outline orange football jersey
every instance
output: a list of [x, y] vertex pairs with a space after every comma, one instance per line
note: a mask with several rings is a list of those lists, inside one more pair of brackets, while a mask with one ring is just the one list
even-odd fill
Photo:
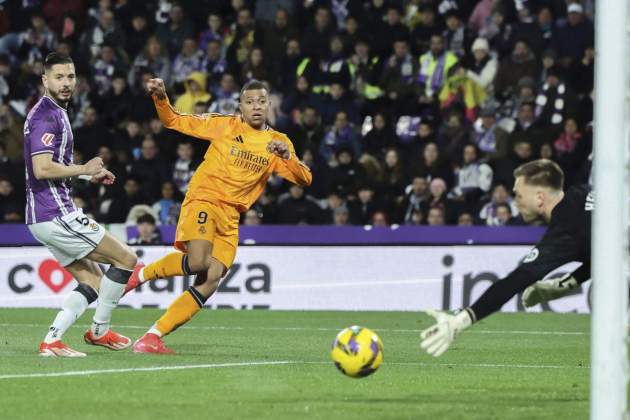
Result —
[[[201, 200], [213, 202], [219, 201], [236, 207], [239, 212], [244, 212], [255, 202], [263, 191], [269, 177], [274, 173], [294, 183], [305, 186], [310, 185], [312, 178], [310, 170], [297, 158], [293, 145], [286, 135], [272, 129], [256, 130], [238, 116], [217, 114], [192, 115], [179, 113], [172, 107], [167, 98], [163, 100], [153, 97], [160, 120], [166, 127], [197, 138], [212, 141], [202, 163], [195, 172], [190, 182], [184, 203], [194, 200]], [[286, 160], [266, 151], [267, 143], [273, 140], [281, 140], [287, 144], [292, 156]]]

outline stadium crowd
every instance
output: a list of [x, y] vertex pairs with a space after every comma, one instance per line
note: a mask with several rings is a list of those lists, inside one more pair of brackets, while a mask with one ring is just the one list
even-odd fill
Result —
[[[23, 119], [42, 93], [42, 59], [53, 50], [71, 55], [79, 77], [69, 113], [75, 136], [74, 160], [79, 164], [98, 154], [118, 179], [111, 187], [75, 181], [76, 203], [99, 222], [152, 224], [175, 224], [190, 179], [209, 143], [164, 129], [143, 86], [150, 77], [164, 78], [173, 106], [185, 113], [237, 113], [239, 86], [253, 78], [267, 83], [273, 103], [268, 122], [291, 138], [299, 156], [313, 171], [313, 185], [307, 190], [272, 177], [258, 203], [241, 218], [243, 224], [428, 225], [508, 225], [521, 223], [511, 195], [514, 169], [522, 163], [542, 157], [556, 160], [567, 174], [567, 186], [588, 181], [592, 141], [594, 45], [593, 1], [553, 0], [415, 0], [397, 1], [375, 0], [149, 0], [18, 0], [0, 2], [0, 221], [19, 224], [24, 218]], [[147, 228], [146, 241], [160, 240]]]

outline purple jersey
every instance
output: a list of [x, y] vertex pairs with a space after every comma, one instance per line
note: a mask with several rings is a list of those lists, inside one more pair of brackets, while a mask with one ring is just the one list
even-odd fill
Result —
[[45, 96], [39, 100], [28, 114], [24, 127], [24, 157], [26, 169], [26, 224], [40, 223], [52, 220], [58, 216], [63, 216], [77, 210], [73, 202], [69, 179], [43, 180], [36, 180], [33, 170], [32, 156], [45, 153], [50, 153], [54, 162], [64, 165], [71, 165], [73, 161], [73, 136], [66, 110], [60, 106], [49, 97]]

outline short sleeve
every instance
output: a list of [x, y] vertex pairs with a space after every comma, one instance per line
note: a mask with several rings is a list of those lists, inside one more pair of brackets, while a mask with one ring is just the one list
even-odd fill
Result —
[[45, 153], [55, 153], [55, 140], [58, 135], [57, 122], [50, 116], [48, 117], [35, 119], [30, 121], [28, 125], [30, 141], [30, 155], [32, 156]]

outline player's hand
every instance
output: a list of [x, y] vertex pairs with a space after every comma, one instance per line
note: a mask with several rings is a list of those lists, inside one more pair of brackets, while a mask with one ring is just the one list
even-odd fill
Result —
[[166, 91], [163, 79], [157, 78], [153, 78], [148, 80], [146, 84], [146, 88], [149, 94], [156, 97], [161, 100], [166, 98]]
[[105, 169], [103, 169], [98, 173], [94, 175], [93, 175], [90, 181], [91, 182], [96, 184], [111, 185], [115, 182], [116, 177], [113, 173]]
[[444, 353], [449, 347], [456, 337], [462, 330], [471, 325], [472, 321], [467, 311], [462, 311], [454, 315], [441, 311], [431, 310], [427, 310], [426, 313], [435, 318], [437, 323], [421, 332], [421, 348], [431, 355], [437, 357]]
[[271, 140], [267, 145], [267, 151], [283, 159], [289, 159], [291, 156], [289, 148], [287, 144], [280, 140]]
[[84, 166], [84, 170], [86, 175], [95, 175], [99, 173], [103, 168], [103, 162], [101, 158], [99, 157], [94, 157], [85, 164], [82, 166]]
[[570, 294], [574, 288], [580, 287], [577, 281], [572, 275], [572, 273], [568, 273], [559, 278], [540, 280], [526, 288], [522, 295], [521, 300], [524, 306], [528, 308], [536, 305], [540, 303], [556, 299]]

